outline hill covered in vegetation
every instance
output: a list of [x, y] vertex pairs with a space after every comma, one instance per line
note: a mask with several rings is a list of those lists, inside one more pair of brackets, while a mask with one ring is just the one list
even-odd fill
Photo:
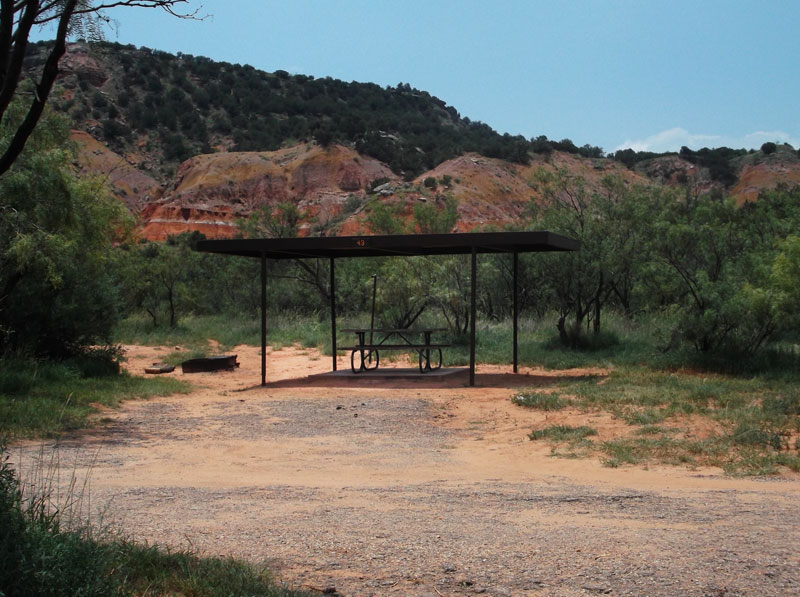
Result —
[[[68, 113], [81, 129], [85, 129], [118, 153], [142, 152], [143, 167], [154, 174], [174, 172], [178, 163], [194, 155], [222, 150], [241, 151], [269, 151], [294, 142], [314, 139], [323, 146], [335, 141], [348, 145], [389, 165], [395, 173], [412, 177], [466, 151], [524, 163], [531, 145], [523, 136], [500, 135], [485, 124], [461, 117], [456, 109], [434, 96], [405, 84], [384, 88], [374, 84], [290, 74], [284, 71], [264, 72], [247, 65], [231, 64], [183, 54], [173, 55], [160, 51], [110, 43], [72, 44], [61, 64], [63, 97], [54, 104], [58, 110]], [[45, 59], [45, 42], [34, 46], [27, 65], [33, 69]]]
[[[60, 64], [59, 90], [51, 106], [71, 119], [84, 172], [106, 176], [115, 195], [142, 221], [140, 229], [147, 238], [160, 239], [184, 231], [198, 230], [213, 236], [230, 236], [237, 220], [266, 205], [289, 200], [297, 205], [305, 222], [300, 233], [337, 234], [368, 230], [369, 202], [387, 204], [391, 214], [410, 216], [416, 204], [449, 195], [459, 203], [459, 229], [514, 224], [529, 200], [540, 198], [530, 179], [538, 168], [563, 169], [595, 182], [610, 173], [620, 173], [632, 184], [655, 184], [684, 188], [687, 194], [733, 195], [740, 202], [755, 199], [763, 189], [800, 184], [800, 158], [792, 146], [767, 143], [759, 150], [707, 148], [664, 154], [623, 150], [610, 154], [588, 144], [578, 147], [569, 138], [560, 141], [499, 134], [485, 124], [467, 119], [440, 99], [402, 82], [394, 87], [258, 70], [250, 66], [105, 42], [71, 44]], [[45, 58], [46, 42], [32, 45], [26, 68], [34, 71]]]

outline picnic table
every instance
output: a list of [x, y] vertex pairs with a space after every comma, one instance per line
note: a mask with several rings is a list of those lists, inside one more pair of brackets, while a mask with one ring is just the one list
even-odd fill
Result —
[[[357, 340], [355, 345], [342, 348], [351, 351], [351, 368], [354, 373], [377, 369], [380, 361], [379, 351], [395, 350], [416, 351], [419, 356], [419, 369], [422, 374], [442, 367], [442, 349], [451, 345], [442, 343], [433, 343], [432, 338], [434, 333], [446, 331], [446, 328], [346, 328], [341, 331], [356, 334]], [[432, 364], [431, 355], [436, 357]]]

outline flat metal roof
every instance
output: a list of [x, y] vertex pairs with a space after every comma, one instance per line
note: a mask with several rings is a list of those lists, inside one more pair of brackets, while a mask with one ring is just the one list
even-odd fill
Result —
[[581, 246], [577, 240], [546, 231], [526, 232], [493, 232], [436, 234], [380, 235], [262, 239], [232, 239], [199, 241], [196, 247], [198, 251], [259, 258], [263, 256], [272, 259], [327, 258], [382, 256], [405, 256], [469, 254], [474, 250], [478, 253], [515, 253], [557, 251], [575, 251]]

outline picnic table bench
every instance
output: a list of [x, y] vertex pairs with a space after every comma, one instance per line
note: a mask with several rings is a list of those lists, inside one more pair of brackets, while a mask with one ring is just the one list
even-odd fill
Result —
[[[355, 333], [357, 337], [357, 343], [353, 346], [342, 347], [341, 350], [351, 350], [351, 369], [353, 373], [357, 373], [378, 368], [380, 359], [379, 352], [383, 350], [414, 351], [419, 355], [419, 372], [424, 373], [441, 368], [442, 364], [442, 348], [448, 348], [449, 344], [431, 342], [433, 333], [446, 331], [446, 328], [345, 328], [343, 332]], [[432, 365], [431, 353], [438, 357]], [[380, 340], [375, 341], [374, 335], [380, 336]], [[370, 338], [366, 339], [369, 332]]]

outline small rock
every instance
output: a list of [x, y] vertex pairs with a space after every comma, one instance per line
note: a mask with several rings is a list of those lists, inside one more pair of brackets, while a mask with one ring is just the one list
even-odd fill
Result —
[[449, 563], [445, 564], [443, 564], [442, 567], [443, 572], [448, 573], [453, 573], [457, 571], [457, 567], [453, 564]]

